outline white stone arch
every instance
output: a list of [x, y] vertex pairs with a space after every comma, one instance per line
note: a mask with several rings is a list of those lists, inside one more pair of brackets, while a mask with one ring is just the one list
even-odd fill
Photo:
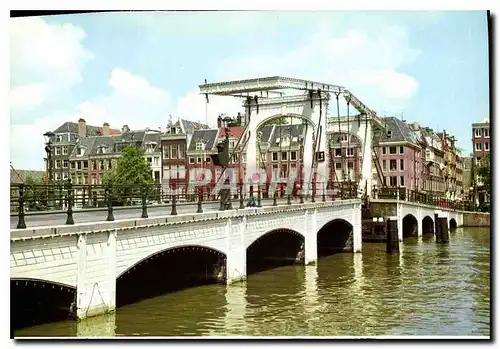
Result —
[[[247, 100], [244, 104], [245, 108], [245, 119], [247, 123], [247, 130], [245, 136], [247, 143], [246, 149], [247, 155], [247, 171], [246, 180], [248, 183], [247, 191], [249, 192], [251, 186], [255, 192], [257, 189], [252, 178], [256, 174], [260, 174], [259, 160], [257, 156], [257, 137], [258, 127], [270, 118], [289, 115], [297, 115], [316, 126], [308, 128], [304, 140], [304, 149], [303, 160], [304, 168], [308, 170], [304, 173], [305, 183], [310, 183], [311, 170], [315, 151], [326, 152], [326, 124], [330, 94], [325, 92], [314, 91], [310, 94], [309, 92], [299, 95], [274, 98], [263, 98], [256, 101], [252, 99]], [[326, 176], [326, 162], [320, 162], [317, 167], [317, 173]], [[317, 138], [319, 142], [317, 149], [314, 149], [314, 140]], [[311, 189], [307, 185], [304, 194], [309, 194]]]
[[415, 213], [408, 212], [403, 216], [402, 217], [402, 221], [401, 226], [403, 238], [404, 238], [404, 232], [405, 234], [404, 227], [404, 223], [405, 219], [410, 219], [414, 222], [416, 222], [416, 232], [418, 237], [418, 232], [420, 224], [421, 226], [421, 221], [420, 223], [418, 218], [419, 214], [419, 210], [417, 209]]
[[20, 276], [22, 277], [12, 277], [10, 278], [11, 282], [30, 282], [34, 283], [38, 282], [41, 283], [45, 283], [49, 285], [53, 285], [55, 287], [60, 287], [75, 291], [76, 293], [76, 285], [72, 285], [60, 282], [47, 279], [33, 278], [28, 278], [24, 277]]
[[[351, 222], [345, 217], [336, 217], [322, 224], [314, 233], [316, 236], [316, 241], [317, 245], [316, 247], [317, 249], [319, 244], [318, 240], [320, 236], [320, 232], [322, 232], [324, 228], [331, 224], [335, 224], [337, 222], [344, 224], [346, 224], [349, 230], [347, 234], [348, 234], [346, 238], [345, 245], [344, 247], [347, 247], [354, 248], [353, 243], [354, 245], [354, 231], [355, 225]], [[332, 233], [336, 235], [337, 238], [339, 233], [339, 232], [334, 232]]]
[[303, 115], [291, 113], [290, 113], [282, 115], [283, 114], [277, 114], [270, 116], [263, 120], [258, 124], [256, 126], [256, 131], [260, 130], [261, 127], [266, 123], [272, 120], [284, 117], [290, 117], [298, 119], [305, 120], [308, 124], [308, 125], [312, 127], [314, 131], [317, 129], [317, 124], [315, 123], [309, 118]]
[[118, 273], [116, 277], [117, 280], [126, 273], [133, 268], [141, 264], [151, 258], [157, 255], [168, 251], [172, 251], [179, 250], [183, 248], [197, 248], [204, 249], [208, 251], [212, 251], [219, 254], [223, 257], [226, 262], [227, 260], [227, 254], [223, 251], [219, 250], [218, 247], [210, 246], [214, 244], [193, 244], [187, 243], [185, 244], [177, 244], [170, 247], [160, 249], [143, 257], [138, 260], [137, 258], [131, 260], [130, 265], [125, 269]]
[[265, 237], [270, 235], [271, 234], [279, 233], [281, 231], [285, 231], [290, 233], [301, 237], [305, 240], [306, 237], [304, 233], [295, 229], [290, 228], [286, 227], [275, 227], [277, 228], [272, 228], [263, 233], [258, 235], [258, 236], [251, 239], [245, 240], [245, 251], [249, 251], [247, 250], [258, 241]]

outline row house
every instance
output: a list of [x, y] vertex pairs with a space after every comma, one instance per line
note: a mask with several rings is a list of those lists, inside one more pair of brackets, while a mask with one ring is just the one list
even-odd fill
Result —
[[172, 117], [170, 117], [166, 130], [161, 137], [161, 154], [162, 188], [164, 193], [168, 193], [179, 188], [186, 189], [188, 177], [186, 171], [186, 151], [190, 143], [194, 132], [197, 130], [210, 129], [207, 125], [178, 118], [177, 122], [173, 122]]
[[329, 178], [328, 189], [339, 188], [343, 182], [358, 182], [360, 178], [361, 160], [361, 142], [359, 138], [354, 135], [342, 132], [335, 132], [328, 135], [327, 147], [328, 151], [327, 155], [329, 170]]
[[456, 147], [455, 141], [455, 137], [447, 134], [445, 130], [440, 133], [436, 133], [441, 139], [442, 147], [444, 154], [444, 163], [445, 195], [447, 199], [455, 199], [463, 193], [463, 189], [460, 182], [458, 183], [461, 185], [457, 185], [457, 164], [459, 157], [458, 151]]
[[[227, 139], [229, 146], [228, 153], [229, 151], [229, 163], [226, 167], [231, 169], [233, 176], [232, 180], [241, 183], [245, 181], [246, 169], [246, 151], [240, 152], [236, 152], [235, 149], [243, 135], [244, 127], [240, 126], [231, 126], [225, 127], [222, 120], [219, 117], [218, 124], [218, 132], [215, 147], [216, 151], [216, 145], [222, 143]], [[222, 175], [223, 167], [221, 166], [214, 166], [215, 170], [214, 179], [216, 183]]]
[[[472, 128], [473, 162], [473, 168], [472, 172], [474, 173], [474, 168], [477, 168], [484, 156], [490, 152], [490, 127], [489, 118], [487, 117], [480, 122], [472, 124]], [[476, 176], [472, 177], [475, 194], [474, 198], [477, 205], [484, 202], [490, 202], [490, 199], [488, 195], [484, 189], [483, 191], [481, 180]]]
[[[207, 180], [204, 176], [204, 172], [198, 170], [201, 169], [210, 169], [210, 177], [208, 183], [203, 188], [204, 192], [210, 191], [213, 187], [215, 179], [216, 171], [212, 161], [211, 156], [217, 154], [217, 150], [216, 146], [218, 137], [219, 129], [202, 129], [194, 131], [190, 141], [186, 155], [187, 161], [186, 165], [187, 171], [187, 178], [191, 181], [198, 181]], [[190, 193], [191, 195], [194, 191]]]
[[[279, 125], [268, 125], [261, 128], [258, 133], [258, 151], [260, 167], [265, 169], [268, 181], [272, 178], [272, 174], [282, 179], [282, 183], [278, 183], [277, 190], [283, 190], [286, 188], [286, 184], [289, 174], [296, 170], [299, 177], [296, 181], [301, 182], [301, 176], [303, 169], [303, 161], [304, 143], [306, 128], [305, 124], [281, 124]], [[266, 190], [266, 188], [261, 189]]]
[[445, 169], [444, 160], [444, 152], [442, 149], [442, 143], [440, 137], [431, 129], [427, 127], [419, 127], [415, 132], [419, 135], [417, 139], [422, 149], [423, 170], [421, 174], [422, 176], [423, 185], [421, 190], [430, 194], [439, 195], [444, 195], [446, 188], [445, 189], [444, 167]]
[[69, 165], [70, 161], [70, 156], [79, 139], [83, 137], [94, 137], [107, 136], [120, 133], [120, 131], [116, 129], [111, 129], [107, 123], [104, 123], [102, 127], [87, 125], [85, 120], [81, 118], [78, 123], [72, 122], [66, 122], [54, 130], [53, 133], [51, 157], [52, 164], [47, 163], [47, 158], [44, 159], [48, 171], [51, 165], [53, 170], [53, 179], [54, 183], [65, 181], [69, 178], [70, 169]]
[[409, 125], [405, 122], [394, 117], [385, 117], [386, 129], [379, 138], [377, 144], [377, 155], [382, 172], [382, 178], [378, 178], [377, 184], [380, 188], [384, 183], [388, 187], [402, 187], [416, 191], [421, 189], [424, 185], [421, 180], [421, 176], [423, 165], [422, 149], [418, 143], [416, 138]]
[[[91, 191], [92, 196], [96, 197], [103, 194], [103, 187], [93, 187], [102, 185], [106, 174], [116, 168], [117, 162], [121, 155], [122, 150], [129, 146], [134, 146], [143, 150], [145, 159], [152, 165], [151, 177], [158, 183], [161, 183], [161, 153], [159, 147], [161, 136], [160, 131], [152, 131], [148, 129], [135, 131], [129, 129], [127, 125], [124, 125], [120, 134], [104, 136], [83, 137], [78, 140], [70, 156], [70, 175], [74, 184], [79, 185], [88, 185], [89, 187], [86, 196]], [[83, 189], [79, 188], [76, 194], [83, 195]]]

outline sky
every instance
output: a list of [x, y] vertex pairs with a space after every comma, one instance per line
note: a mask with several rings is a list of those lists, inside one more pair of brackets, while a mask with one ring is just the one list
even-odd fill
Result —
[[[205, 98], [199, 94], [199, 86], [206, 79], [211, 82], [279, 75], [307, 79], [345, 86], [368, 106], [382, 116], [395, 116], [454, 135], [466, 155], [471, 151], [471, 124], [480, 121], [489, 115], [489, 75], [487, 13], [483, 11], [428, 12], [294, 11], [250, 11], [246, 12], [127, 12], [15, 18], [10, 18], [10, 145], [11, 163], [17, 169], [44, 169], [44, 132], [55, 129], [65, 122], [84, 118], [88, 124], [100, 126], [105, 122], [118, 129], [126, 124], [133, 129], [166, 127], [170, 117], [204, 122], [206, 117]], [[233, 115], [242, 109], [240, 100], [229, 97], [211, 97], [207, 109], [209, 123], [215, 126], [216, 118], [221, 112]], [[333, 98], [329, 109], [330, 115], [337, 116]], [[345, 114], [346, 106], [340, 105], [341, 114]]]

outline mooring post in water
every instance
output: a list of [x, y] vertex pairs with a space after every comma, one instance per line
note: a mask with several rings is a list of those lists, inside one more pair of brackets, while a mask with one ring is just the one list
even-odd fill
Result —
[[449, 241], [448, 218], [447, 220], [446, 212], [440, 211], [440, 213], [438, 219], [441, 237], [441, 243], [448, 243]]
[[396, 217], [388, 217], [388, 218], [386, 222], [386, 249], [387, 253], [397, 252], [399, 251], [398, 228], [398, 218]]
[[434, 216], [434, 231], [435, 235], [436, 243], [440, 243], [442, 242], [442, 238], [439, 220], [439, 217], [440, 211], [435, 211]]

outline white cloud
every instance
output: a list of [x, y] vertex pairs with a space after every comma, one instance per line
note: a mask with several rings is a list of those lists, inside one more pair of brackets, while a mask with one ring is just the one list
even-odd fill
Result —
[[[43, 18], [32, 17], [28, 18], [18, 18], [10, 20], [10, 51], [11, 73], [11, 107], [14, 113], [20, 108], [38, 106], [48, 98], [57, 96], [57, 92], [70, 87], [82, 81], [81, 70], [85, 62], [93, 58], [93, 54], [84, 48], [82, 41], [87, 37], [83, 29], [68, 23], [62, 24], [48, 24]], [[15, 113], [12, 118], [15, 120]]]
[[168, 115], [172, 108], [172, 99], [170, 93], [153, 86], [143, 78], [119, 68], [114, 68], [110, 74], [108, 82], [110, 89], [107, 93], [79, 104], [72, 110], [58, 113], [57, 115], [43, 118], [37, 118], [33, 123], [26, 125], [11, 125], [11, 156], [14, 166], [24, 169], [29, 168], [42, 169], [44, 153], [43, 146], [44, 138], [42, 134], [49, 130], [53, 130], [67, 121], [77, 122], [79, 118], [84, 118], [89, 125], [100, 126], [107, 121], [112, 128], [120, 129], [126, 124], [133, 129], [149, 127], [153, 128], [164, 127], [168, 121]]
[[233, 97], [213, 96], [209, 96], [209, 102], [207, 105], [205, 95], [200, 95], [199, 90], [195, 90], [178, 99], [174, 115], [185, 119], [205, 123], [208, 119], [208, 123], [211, 127], [215, 127], [217, 122], [217, 117], [222, 113], [228, 114], [230, 116], [236, 116], [237, 112], [245, 113], [242, 104], [242, 100]]
[[373, 33], [355, 30], [350, 30], [341, 35], [336, 35], [330, 30], [330, 26], [324, 23], [320, 23], [318, 31], [295, 47], [289, 50], [278, 50], [228, 58], [219, 64], [217, 71], [217, 75], [220, 80], [231, 80], [255, 77], [279, 75], [322, 81], [343, 86], [349, 89], [361, 99], [366, 104], [374, 109], [380, 108], [399, 109], [418, 92], [418, 81], [413, 77], [401, 71], [402, 66], [412, 63], [421, 51], [410, 47], [405, 30], [400, 27], [392, 26]]

